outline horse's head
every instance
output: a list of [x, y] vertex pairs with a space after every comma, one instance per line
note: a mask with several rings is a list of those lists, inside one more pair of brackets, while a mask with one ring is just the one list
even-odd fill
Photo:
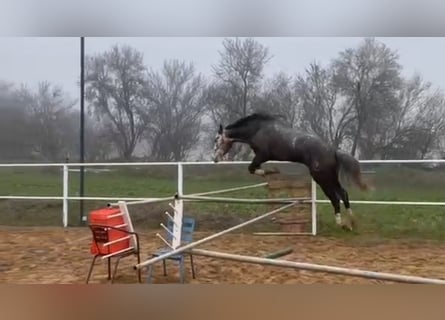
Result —
[[220, 123], [219, 129], [214, 141], [214, 154], [213, 159], [215, 163], [216, 163], [222, 160], [223, 158], [231, 148], [233, 143], [233, 140], [226, 136], [226, 133], [221, 124]]

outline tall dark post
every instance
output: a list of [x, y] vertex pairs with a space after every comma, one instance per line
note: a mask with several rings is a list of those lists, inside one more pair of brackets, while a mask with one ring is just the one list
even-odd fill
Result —
[[[84, 37], [81, 37], [80, 48], [80, 162], [84, 164]], [[79, 196], [82, 197], [84, 196], [84, 166], [80, 166], [80, 185]], [[84, 202], [82, 198], [80, 201], [80, 225], [83, 225], [84, 221], [83, 222], [84, 212]]]

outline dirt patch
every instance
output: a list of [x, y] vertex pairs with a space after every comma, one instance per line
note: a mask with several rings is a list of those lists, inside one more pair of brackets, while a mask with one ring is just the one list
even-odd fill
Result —
[[[249, 234], [227, 234], [198, 248], [246, 255], [261, 256], [289, 247], [295, 251], [281, 259], [354, 268], [368, 270], [445, 279], [445, 244], [438, 242], [409, 242], [393, 241], [366, 243], [362, 241], [329, 239], [321, 237], [262, 237]], [[41, 284], [50, 283], [84, 283], [92, 257], [89, 251], [91, 238], [88, 228], [42, 228], [2, 227], [0, 233], [0, 283], [11, 283]], [[186, 283], [241, 283], [246, 284], [261, 283], [280, 284], [303, 283], [376, 283], [380, 281], [308, 271], [300, 271], [270, 266], [263, 266], [196, 256], [194, 260], [198, 278], [192, 279], [188, 260], [186, 267]], [[136, 262], [136, 258], [130, 257], [121, 260], [116, 283], [137, 283], [137, 278], [133, 266]], [[141, 231], [141, 260], [146, 260], [151, 252], [163, 244], [155, 237], [156, 231]], [[168, 277], [163, 277], [161, 263], [156, 264], [154, 270], [154, 283], [178, 283], [178, 266], [173, 262], [167, 262]], [[106, 283], [106, 261], [98, 263], [90, 283]], [[210, 234], [198, 232], [194, 239], [205, 237]], [[145, 283], [146, 277], [145, 271], [142, 277]]]

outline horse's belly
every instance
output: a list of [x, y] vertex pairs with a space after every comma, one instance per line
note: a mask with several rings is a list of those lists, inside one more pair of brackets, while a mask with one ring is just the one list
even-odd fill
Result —
[[304, 156], [303, 158], [301, 152], [296, 151], [293, 147], [287, 144], [276, 144], [272, 149], [272, 154], [273, 160], [280, 161], [300, 162], [304, 161]]

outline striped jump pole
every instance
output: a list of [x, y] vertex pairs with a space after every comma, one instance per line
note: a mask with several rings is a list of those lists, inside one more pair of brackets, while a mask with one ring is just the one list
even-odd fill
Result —
[[198, 255], [215, 258], [262, 265], [266, 265], [290, 268], [319, 272], [331, 273], [344, 275], [372, 279], [385, 280], [404, 283], [427, 284], [445, 284], [445, 280], [435, 279], [413, 276], [401, 275], [389, 273], [366, 271], [358, 269], [354, 269], [339, 267], [307, 263], [297, 262], [285, 260], [266, 258], [232, 254], [206, 250], [198, 249], [193, 249], [189, 252], [194, 255]]

